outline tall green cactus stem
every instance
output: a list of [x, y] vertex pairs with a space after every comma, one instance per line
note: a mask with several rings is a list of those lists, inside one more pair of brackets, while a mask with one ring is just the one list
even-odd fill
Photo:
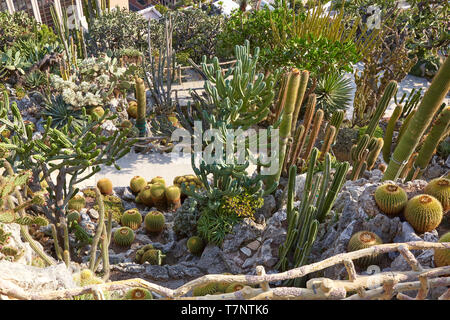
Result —
[[376, 138], [376, 143], [375, 145], [369, 153], [366, 161], [367, 163], [367, 170], [371, 171], [382, 149], [384, 144], [384, 140], [382, 138], [378, 138], [377, 140]]
[[322, 109], [318, 109], [316, 113], [314, 119], [313, 125], [311, 129], [311, 132], [308, 138], [308, 144], [302, 157], [303, 159], [307, 160], [309, 157], [316, 140], [318, 136], [321, 125], [324, 117], [324, 113]]
[[382, 180], [395, 180], [398, 176], [404, 164], [414, 151], [426, 130], [443, 101], [450, 88], [450, 59], [448, 56], [439, 70], [425, 94], [409, 124], [405, 132], [398, 143], [384, 174]]
[[278, 169], [275, 174], [268, 177], [267, 183], [268, 187], [274, 183], [278, 183], [280, 178], [283, 166], [286, 152], [286, 148], [291, 131], [292, 125], [293, 113], [295, 108], [296, 100], [301, 79], [305, 75], [295, 68], [291, 70], [288, 80], [285, 105], [283, 115], [281, 121], [279, 132], [280, 142], [278, 158], [279, 160]]
[[385, 134], [384, 138], [383, 153], [383, 158], [386, 163], [389, 162], [391, 153], [392, 138], [396, 123], [402, 113], [403, 109], [401, 105], [397, 105], [391, 116], [387, 125]]
[[95, 268], [94, 270], [95, 265], [97, 249], [100, 238], [103, 232], [103, 231], [105, 212], [104, 204], [102, 195], [99, 189], [96, 186], [95, 190], [96, 194], [96, 200], [98, 205], [99, 219], [98, 217], [97, 229], [92, 242], [90, 256], [89, 265], [89, 269], [93, 272], [95, 272]]
[[136, 126], [139, 131], [139, 136], [141, 137], [145, 137], [146, 135], [146, 99], [145, 86], [144, 81], [140, 78], [136, 76], [135, 79], [135, 93], [137, 101], [137, 113]]
[[390, 101], [396, 92], [398, 87], [397, 81], [391, 80], [386, 87], [380, 100], [378, 104], [374, 114], [365, 132], [367, 134], [372, 137], [381, 118], [384, 114], [387, 107]]
[[420, 170], [417, 178], [420, 178], [422, 172], [426, 167], [430, 161], [437, 147], [441, 140], [445, 138], [450, 132], [450, 107], [448, 106], [443, 109], [434, 123], [422, 146], [414, 163], [413, 168], [409, 173], [405, 181], [410, 181], [416, 168], [420, 168]]
[[399, 130], [399, 135], [398, 133], [397, 141], [401, 141], [400, 140], [407, 128], [410, 121], [414, 115], [416, 111], [417, 110], [414, 110], [410, 112], [403, 121], [401, 126]]
[[316, 94], [310, 94], [307, 99], [306, 108], [303, 124], [304, 128], [303, 132], [299, 140], [296, 140], [296, 144], [292, 154], [290, 157], [290, 165], [295, 165], [297, 162], [297, 160], [300, 156], [304, 144], [306, 140], [306, 137], [310, 128], [311, 124], [314, 114], [316, 103]]
[[[319, 223], [323, 222], [329, 213], [338, 193], [342, 187], [349, 168], [348, 162], [339, 164], [336, 170], [333, 180], [330, 185], [331, 161], [331, 156], [327, 153], [325, 157], [325, 170], [314, 178], [314, 169], [319, 152], [317, 148], [314, 148], [309, 159], [308, 170], [301, 202], [300, 207], [294, 208], [295, 180], [297, 170], [296, 166], [290, 166], [287, 191], [287, 215], [288, 229], [286, 239], [279, 249], [279, 260], [275, 268], [285, 271], [293, 267], [298, 267], [306, 263], [312, 246], [315, 240]], [[288, 282], [298, 286], [301, 279], [296, 279]], [[293, 257], [292, 261], [288, 261], [288, 257]]]
[[353, 181], [357, 180], [362, 172], [364, 172], [364, 169], [367, 168], [367, 164], [366, 160], [369, 153], [369, 149], [365, 149], [362, 154], [360, 159], [357, 163], [356, 161], [356, 166], [353, 166], [351, 176], [351, 180]]
[[333, 139], [332, 146], [335, 142], [337, 137], [337, 132], [338, 134], [341, 125], [344, 119], [345, 113], [345, 111], [343, 110], [338, 110], [334, 112], [330, 120], [329, 124], [335, 127], [336, 129], [336, 133]]
[[295, 108], [292, 120], [292, 124], [291, 135], [294, 136], [296, 129], [299, 113], [303, 102], [306, 89], [308, 82], [309, 76], [309, 72], [305, 70], [305, 71], [302, 72], [300, 83], [298, 90]]
[[328, 153], [334, 140], [334, 139], [336, 132], [336, 128], [332, 125], [331, 125], [327, 127], [325, 138], [320, 152], [319, 161], [323, 161], [325, 154]]
[[55, 251], [57, 256], [59, 260], [63, 260], [62, 251], [62, 250], [59, 244], [56, 227], [54, 224], [51, 224], [52, 235], [54, 243]]

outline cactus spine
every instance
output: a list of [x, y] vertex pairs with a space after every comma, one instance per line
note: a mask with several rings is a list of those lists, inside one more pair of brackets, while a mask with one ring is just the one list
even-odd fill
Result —
[[382, 179], [385, 180], [395, 180], [398, 176], [404, 164], [414, 151], [424, 133], [448, 92], [450, 88], [450, 59], [447, 57], [445, 61], [434, 78], [430, 86], [424, 95], [414, 115], [411, 119], [409, 124], [397, 145]]
[[140, 226], [142, 223], [142, 216], [136, 207], [135, 209], [131, 209], [124, 212], [121, 218], [121, 223], [122, 225], [130, 228], [133, 230], [137, 230]]
[[142, 177], [138, 176], [135, 176], [131, 179], [130, 184], [130, 189], [135, 193], [139, 193], [147, 184], [146, 180]]
[[115, 231], [113, 238], [114, 238], [114, 241], [117, 245], [125, 247], [129, 247], [135, 239], [135, 235], [132, 229], [128, 227], [121, 227]]
[[388, 163], [390, 158], [392, 141], [393, 134], [397, 120], [398, 120], [401, 114], [403, 109], [401, 105], [398, 105], [393, 112], [390, 118], [387, 126], [384, 138], [383, 154], [383, 158], [386, 163]]
[[381, 138], [377, 138], [374, 146], [370, 152], [369, 153], [366, 161], [367, 165], [367, 170], [371, 171], [382, 149], [384, 144], [384, 140]]
[[332, 125], [331, 125], [327, 127], [325, 138], [320, 152], [319, 161], [323, 161], [325, 155], [330, 149], [335, 137], [336, 132], [336, 128]]
[[323, 119], [324, 115], [324, 113], [322, 109], [318, 109], [316, 113], [314, 119], [313, 125], [311, 129], [311, 132], [308, 139], [308, 144], [302, 157], [306, 160], [309, 158], [311, 152], [318, 135]]
[[163, 230], [165, 222], [165, 218], [163, 214], [161, 212], [157, 211], [151, 211], [145, 216], [144, 221], [146, 229], [150, 232], [160, 232]]
[[414, 170], [410, 170], [410, 171], [406, 179], [408, 181], [412, 179], [415, 169], [420, 168], [418, 177], [420, 178], [422, 172], [426, 167], [430, 161], [440, 141], [448, 135], [450, 131], [450, 107], [448, 106], [443, 109], [434, 123], [422, 146], [414, 163], [413, 168]]
[[307, 71], [303, 71], [300, 83], [298, 90], [295, 106], [295, 109], [293, 114], [292, 123], [291, 135], [294, 136], [298, 119], [298, 116], [303, 102], [306, 89], [308, 82], [309, 76], [309, 72]]

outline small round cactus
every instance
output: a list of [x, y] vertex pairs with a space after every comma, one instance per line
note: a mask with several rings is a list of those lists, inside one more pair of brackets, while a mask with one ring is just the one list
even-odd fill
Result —
[[66, 218], [68, 223], [71, 223], [73, 221], [80, 222], [81, 220], [81, 216], [79, 212], [75, 210], [69, 210], [67, 213]]
[[91, 114], [99, 119], [100, 118], [104, 115], [105, 112], [103, 108], [99, 106], [91, 110]]
[[133, 288], [128, 291], [127, 292], [124, 297], [124, 300], [149, 300], [153, 299], [153, 297], [150, 291], [146, 289], [140, 288]]
[[148, 185], [144, 187], [138, 195], [137, 197], [139, 201], [146, 205], [150, 207], [153, 206], [153, 203], [151, 195], [151, 185]]
[[130, 188], [134, 193], [138, 193], [142, 190], [147, 186], [147, 184], [146, 180], [142, 177], [138, 176], [135, 176], [131, 179], [130, 184]]
[[147, 250], [149, 250], [154, 249], [153, 245], [149, 244], [147, 245], [146, 245], [137, 250], [135, 256], [135, 262], [140, 263], [141, 263], [142, 257]]
[[133, 230], [137, 230], [140, 226], [142, 223], [142, 216], [136, 207], [135, 209], [131, 209], [124, 212], [121, 218], [121, 222], [122, 226], [125, 226], [130, 228]]
[[113, 236], [114, 240], [115, 243], [120, 246], [127, 247], [131, 245], [135, 238], [135, 235], [132, 229], [128, 227], [122, 227], [115, 231]]
[[214, 281], [213, 283], [209, 283], [205, 285], [198, 287], [194, 288], [192, 292], [193, 296], [202, 296], [209, 295], [213, 294], [217, 292], [217, 285]]
[[127, 112], [129, 116], [130, 117], [136, 119], [137, 117], [137, 112], [138, 106], [136, 101], [130, 101], [128, 104]]
[[387, 183], [389, 184], [384, 184], [378, 187], [377, 188], [374, 195], [375, 201], [382, 212], [389, 216], [396, 216], [400, 214], [403, 210], [408, 200], [406, 192], [400, 187], [391, 183]]
[[112, 194], [113, 190], [113, 186], [111, 180], [110, 180], [107, 178], [102, 178], [97, 182], [97, 186], [102, 194], [104, 195], [108, 195]]
[[[381, 239], [375, 233], [367, 231], [361, 231], [354, 234], [351, 238], [348, 244], [347, 250], [348, 252], [355, 251], [368, 248], [372, 246], [381, 244], [383, 243]], [[355, 264], [363, 268], [368, 266], [372, 264], [377, 264], [382, 256], [379, 255], [371, 255], [355, 260]]]
[[133, 127], [133, 123], [131, 121], [127, 120], [123, 120], [120, 124], [120, 127], [123, 128], [127, 128], [129, 129]]
[[86, 204], [86, 201], [84, 197], [80, 195], [75, 195], [73, 198], [68, 201], [68, 209], [70, 210], [74, 210], [79, 211], [84, 208], [85, 208]]
[[205, 244], [203, 240], [199, 237], [197, 236], [193, 236], [189, 238], [187, 242], [187, 247], [190, 253], [197, 255], [201, 254], [205, 246]]
[[162, 261], [165, 256], [166, 255], [162, 254], [161, 250], [153, 249], [152, 249], [145, 251], [146, 252], [142, 255], [141, 262], [141, 263], [148, 262], [153, 265], [161, 265], [162, 263]]
[[440, 201], [443, 207], [444, 212], [447, 212], [450, 208], [450, 179], [444, 178], [438, 178], [430, 181], [426, 186], [424, 190], [425, 193], [430, 195], [433, 196]]
[[[218, 281], [220, 282], [217, 282], [217, 290], [221, 292], [225, 292], [228, 287], [231, 284], [228, 282], [222, 281]], [[232, 275], [232, 273], [222, 273], [222, 275]]]
[[165, 223], [165, 218], [163, 214], [161, 212], [157, 211], [150, 211], [145, 217], [144, 221], [146, 230], [150, 232], [153, 232], [158, 233], [162, 231], [164, 227]]
[[[450, 248], [448, 249], [434, 249], [434, 259], [436, 267], [450, 266]], [[446, 232], [439, 240], [439, 242], [450, 242], [450, 232]]]
[[165, 191], [165, 187], [163, 184], [157, 183], [151, 185], [150, 190], [151, 198], [154, 205], [159, 209], [164, 209], [166, 204]]
[[443, 209], [441, 203], [435, 197], [425, 194], [421, 194], [423, 195], [418, 195], [409, 200], [405, 208], [405, 213], [404, 211], [405, 218], [417, 232], [422, 233], [431, 231], [435, 229], [440, 223], [442, 219], [443, 215]]
[[230, 293], [238, 291], [243, 289], [244, 287], [244, 285], [240, 283], [233, 283], [231, 284], [226, 288], [225, 293]]
[[165, 180], [160, 176], [156, 176], [158, 177], [154, 177], [150, 182], [150, 184], [162, 184], [164, 186], [166, 185]]
[[167, 200], [167, 204], [169, 208], [169, 210], [174, 211], [180, 207], [181, 207], [181, 191], [179, 187], [175, 186], [169, 186], [171, 187], [167, 187], [165, 191], [165, 195]]

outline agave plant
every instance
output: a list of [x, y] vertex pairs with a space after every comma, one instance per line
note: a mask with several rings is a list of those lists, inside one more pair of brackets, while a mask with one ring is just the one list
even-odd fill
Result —
[[334, 111], [339, 110], [345, 110], [348, 106], [351, 99], [351, 92], [352, 88], [350, 79], [345, 78], [341, 75], [337, 73], [328, 73], [319, 78], [315, 91], [317, 98], [317, 107], [323, 110], [327, 119], [330, 118]]
[[45, 108], [41, 114], [46, 117], [52, 117], [52, 121], [51, 126], [55, 128], [61, 128], [69, 122], [70, 117], [72, 126], [82, 127], [85, 123], [83, 114], [82, 114], [81, 110], [73, 110], [63, 99], [62, 95], [57, 95], [56, 98], [53, 94], [51, 97], [46, 99]]
[[45, 76], [41, 71], [36, 69], [32, 71], [25, 76], [25, 82], [26, 86], [32, 89], [41, 87], [43, 85], [47, 82], [47, 80]]

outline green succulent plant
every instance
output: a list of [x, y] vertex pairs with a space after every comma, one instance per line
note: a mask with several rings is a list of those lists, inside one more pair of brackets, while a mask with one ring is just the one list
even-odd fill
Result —
[[189, 238], [187, 242], [187, 247], [190, 253], [197, 255], [201, 254], [205, 246], [204, 240], [197, 236], [193, 236]]
[[124, 296], [123, 300], [149, 300], [153, 299], [152, 293], [149, 290], [141, 288], [133, 288], [129, 290], [128, 290], [126, 294]]
[[127, 247], [131, 245], [135, 238], [135, 235], [132, 229], [128, 227], [122, 227], [120, 228], [114, 232], [114, 234], [113, 238], [115, 243], [120, 246]]
[[[450, 266], [450, 249], [434, 249], [434, 259], [436, 267]], [[446, 232], [439, 240], [439, 242], [450, 242], [450, 232]]]
[[71, 199], [69, 200], [68, 205], [68, 209], [70, 210], [74, 210], [79, 211], [85, 207], [86, 205], [86, 201], [84, 197], [80, 195], [76, 195]]
[[395, 216], [400, 214], [403, 210], [406, 205], [408, 198], [406, 192], [400, 187], [394, 184], [383, 184], [377, 188], [374, 195], [375, 201], [382, 212], [390, 216]]
[[130, 228], [134, 230], [138, 229], [142, 223], [142, 216], [136, 207], [135, 209], [131, 209], [124, 212], [121, 218], [121, 224]]
[[161, 212], [157, 211], [150, 211], [145, 217], [144, 221], [147, 231], [152, 232], [158, 233], [162, 231], [164, 228], [165, 222], [165, 218], [163, 214]]
[[153, 249], [149, 249], [143, 254], [141, 259], [141, 263], [148, 262], [153, 265], [161, 265], [162, 263], [162, 261], [165, 256], [166, 255], [162, 254], [161, 250]]
[[[380, 237], [373, 232], [365, 231], [361, 231], [354, 234], [351, 238], [348, 244], [347, 250], [350, 252], [368, 248], [372, 246], [381, 244], [383, 243]], [[373, 254], [375, 255], [368, 256], [355, 260], [355, 264], [356, 264], [362, 268], [364, 268], [370, 265], [379, 263], [381, 256], [378, 254]]]
[[205, 285], [194, 288], [192, 292], [193, 296], [203, 296], [213, 294], [217, 292], [217, 285], [214, 281], [213, 283], [209, 283]]
[[423, 195], [418, 195], [410, 199], [406, 205], [404, 214], [405, 218], [417, 232], [422, 233], [431, 231], [435, 229], [440, 223], [443, 217], [443, 208], [439, 200], [432, 196], [425, 194], [421, 194]]
[[346, 110], [350, 102], [352, 89], [351, 84], [351, 80], [337, 73], [326, 73], [317, 81], [317, 85], [315, 92], [317, 97], [317, 101], [316, 106], [324, 111], [326, 119], [330, 119], [331, 115], [337, 110]]
[[444, 212], [450, 210], [450, 179], [444, 178], [438, 178], [430, 181], [426, 186], [424, 190], [424, 193], [428, 194], [433, 196], [440, 201], [443, 207]]
[[41, 114], [45, 117], [51, 117], [52, 121], [52, 127], [57, 128], [61, 128], [70, 123], [72, 125], [79, 127], [83, 127], [85, 123], [82, 112], [79, 110], [73, 110], [63, 99], [62, 95], [58, 95], [56, 96], [52, 95], [46, 99], [44, 109]]

